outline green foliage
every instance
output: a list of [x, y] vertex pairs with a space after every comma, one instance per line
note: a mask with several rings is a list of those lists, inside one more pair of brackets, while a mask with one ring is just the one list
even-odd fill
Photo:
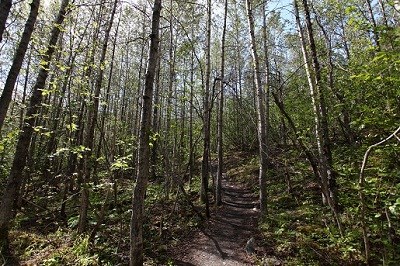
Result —
[[37, 264], [49, 266], [64, 265], [82, 265], [91, 266], [100, 265], [96, 255], [91, 254], [89, 247], [88, 236], [78, 237], [74, 237], [72, 232], [67, 230], [57, 230], [56, 232], [50, 233], [46, 236], [35, 233], [29, 233], [21, 231], [11, 231], [14, 240], [11, 244], [14, 248], [15, 252], [23, 259], [27, 259], [28, 263], [35, 265]]
[[[386, 49], [376, 52], [370, 49], [370, 53], [374, 54], [372, 58], [364, 56], [355, 61], [354, 74], [350, 77], [351, 84], [346, 92], [346, 96], [350, 101], [354, 103], [351, 107], [354, 114], [353, 126], [360, 132], [372, 139], [376, 139], [376, 136], [381, 136], [382, 131], [386, 133], [396, 126], [400, 117], [400, 113], [398, 108], [400, 96], [399, 92], [400, 80], [398, 73], [400, 66], [400, 51], [396, 48], [394, 49]], [[399, 47], [400, 42], [398, 29], [386, 31], [386, 35], [391, 35], [391, 39], [387, 38], [382, 45], [393, 45]]]
[[[16, 129], [8, 132], [5, 135], [3, 131], [3, 137], [0, 137], [0, 189], [2, 186], [3, 183], [4, 185], [3, 179], [7, 177], [9, 173], [9, 170], [11, 165], [12, 157], [14, 154], [14, 149], [19, 132], [20, 131]], [[1, 188], [0, 191], [2, 191]]]
[[111, 166], [111, 170], [113, 171], [122, 170], [127, 170], [134, 169], [130, 166], [131, 164], [131, 163], [133, 155], [131, 154], [130, 154], [127, 156], [119, 157], [115, 159]]
[[255, 109], [251, 105], [250, 99], [242, 99], [237, 101], [233, 99], [227, 101], [225, 111], [225, 122], [224, 126], [223, 137], [225, 141], [225, 145], [230, 148], [241, 150], [255, 150], [257, 146], [257, 126], [256, 113]]

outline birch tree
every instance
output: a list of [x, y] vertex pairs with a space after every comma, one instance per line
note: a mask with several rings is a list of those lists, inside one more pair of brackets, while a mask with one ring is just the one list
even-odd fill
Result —
[[311, 20], [307, 0], [302, 0], [304, 10], [309, 43], [310, 55], [309, 54], [303, 28], [301, 24], [297, 0], [294, 0], [295, 15], [299, 33], [304, 64], [311, 97], [314, 116], [314, 129], [318, 153], [318, 170], [324, 202], [328, 204], [333, 213], [341, 235], [343, 234], [343, 231], [338, 211], [338, 207], [336, 186], [336, 182], [332, 166], [332, 161], [329, 138], [327, 117], [325, 101], [321, 86], [321, 70], [317, 55]]
[[262, 81], [261, 72], [260, 59], [258, 53], [256, 40], [255, 35], [255, 29], [252, 5], [252, 0], [246, 0], [246, 6], [248, 23], [249, 35], [251, 43], [251, 48], [253, 63], [253, 71], [255, 82], [255, 89], [257, 97], [257, 112], [258, 120], [257, 118], [258, 130], [259, 158], [260, 169], [259, 170], [259, 183], [260, 189], [259, 193], [260, 201], [260, 208], [262, 215], [267, 215], [267, 186], [266, 186], [268, 166], [267, 149], [266, 142], [267, 144], [266, 119], [266, 111], [265, 94]]

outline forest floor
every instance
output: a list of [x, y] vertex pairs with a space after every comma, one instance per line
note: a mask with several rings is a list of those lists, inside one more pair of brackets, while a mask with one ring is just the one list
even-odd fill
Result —
[[[209, 192], [211, 219], [202, 219], [204, 207], [199, 198], [200, 178], [193, 179], [190, 187], [185, 188], [186, 195], [178, 190], [171, 194], [168, 200], [165, 195], [164, 184], [154, 179], [148, 186], [146, 202], [146, 221], [144, 225], [145, 251], [146, 265], [205, 265], [209, 266], [230, 265], [284, 265], [288, 266], [311, 265], [363, 265], [361, 254], [357, 249], [361, 237], [359, 228], [351, 228], [348, 224], [357, 217], [351, 213], [343, 214], [343, 220], [349, 233], [346, 239], [341, 238], [336, 228], [329, 209], [321, 204], [321, 193], [311, 175], [307, 165], [300, 160], [292, 163], [289, 158], [276, 156], [270, 169], [268, 211], [268, 216], [261, 220], [258, 208], [258, 160], [254, 154], [243, 152], [231, 152], [225, 158], [222, 195], [223, 204], [217, 208], [213, 202], [213, 195]], [[14, 226], [10, 233], [11, 249], [16, 261], [15, 265], [85, 265], [89, 266], [108, 265], [129, 265], [129, 229], [132, 183], [129, 178], [120, 180], [118, 198], [110, 206], [104, 225], [96, 236], [94, 244], [89, 241], [88, 235], [76, 234], [77, 212], [70, 212], [67, 224], [59, 223], [52, 218], [58, 211], [60, 199], [55, 192], [52, 199], [40, 202], [36, 197], [28, 199], [36, 204], [29, 208], [25, 208], [17, 215]], [[99, 209], [104, 202], [103, 198], [104, 190], [92, 191], [92, 210]], [[251, 238], [255, 239], [254, 251], [251, 255], [246, 252], [246, 244]], [[71, 198], [68, 202], [72, 206], [78, 206], [77, 199]], [[93, 225], [97, 219], [93, 211], [89, 219]], [[214, 175], [216, 162], [213, 158], [211, 170]], [[292, 159], [295, 154], [288, 154]], [[353, 200], [347, 197], [342, 200]], [[47, 208], [38, 205], [43, 203]], [[0, 266], [3, 259], [0, 255]]]

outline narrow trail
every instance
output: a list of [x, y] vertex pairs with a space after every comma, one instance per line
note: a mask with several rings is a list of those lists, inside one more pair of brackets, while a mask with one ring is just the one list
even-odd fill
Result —
[[222, 183], [222, 195], [223, 205], [213, 210], [210, 218], [203, 227], [192, 234], [192, 238], [186, 240], [178, 246], [174, 253], [176, 254], [174, 262], [174, 265], [189, 265], [203, 266], [226, 265], [230, 266], [247, 265], [254, 265], [254, 258], [246, 253], [245, 249], [246, 243], [251, 237], [257, 236], [257, 221], [259, 213], [256, 208], [258, 205], [258, 197], [249, 189], [240, 184], [230, 181], [228, 177], [224, 176]]

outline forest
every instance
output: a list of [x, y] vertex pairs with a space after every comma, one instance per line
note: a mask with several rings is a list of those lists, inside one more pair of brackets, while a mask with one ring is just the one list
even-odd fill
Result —
[[381, 265], [400, 265], [400, 0], [36, 0], [0, 0], [0, 265]]

